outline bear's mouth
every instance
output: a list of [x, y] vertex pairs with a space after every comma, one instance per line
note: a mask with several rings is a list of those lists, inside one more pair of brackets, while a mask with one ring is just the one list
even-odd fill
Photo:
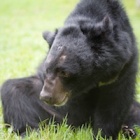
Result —
[[56, 107], [62, 106], [66, 104], [69, 98], [69, 94], [68, 93], [64, 93], [63, 96], [61, 96], [57, 98], [51, 98], [51, 100], [47, 101], [49, 100], [45, 100], [45, 98], [43, 99], [46, 104], [53, 106], [58, 106]]
[[64, 94], [66, 95], [62, 98], [64, 99], [60, 99], [62, 100], [57, 102], [58, 103], [54, 103], [54, 106], [59, 106], [57, 107], [65, 105], [67, 102], [69, 98], [68, 94]]

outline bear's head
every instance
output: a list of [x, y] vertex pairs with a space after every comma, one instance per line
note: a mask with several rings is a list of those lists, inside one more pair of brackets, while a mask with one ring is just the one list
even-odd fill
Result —
[[53, 105], [58, 106], [64, 105], [69, 99], [82, 94], [86, 94], [90, 90], [97, 87], [104, 86], [111, 84], [117, 80], [121, 71], [125, 65], [129, 60], [131, 53], [129, 50], [131, 42], [129, 40], [129, 35], [123, 31], [119, 31], [108, 16], [106, 16], [99, 22], [94, 23], [90, 22], [81, 24], [72, 24], [68, 25], [68, 24], [52, 33], [47, 31], [43, 33], [43, 37], [48, 43], [50, 48], [48, 54], [44, 63], [44, 72], [45, 74], [44, 85], [40, 94], [40, 98], [49, 104]]

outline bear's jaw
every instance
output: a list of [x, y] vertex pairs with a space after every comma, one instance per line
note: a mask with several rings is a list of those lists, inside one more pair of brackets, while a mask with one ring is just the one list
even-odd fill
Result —
[[59, 106], [64, 106], [67, 102], [69, 98], [69, 94], [67, 93], [66, 93], [62, 100], [54, 104], [54, 106], [61, 107]]

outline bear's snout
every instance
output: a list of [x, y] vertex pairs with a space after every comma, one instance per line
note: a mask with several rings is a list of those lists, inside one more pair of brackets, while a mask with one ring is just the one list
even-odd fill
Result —
[[48, 78], [47, 77], [44, 81], [44, 84], [42, 89], [40, 93], [40, 99], [44, 101], [45, 103], [56, 106], [61, 106], [65, 104], [66, 104], [67, 100], [68, 102], [69, 97], [69, 93], [64, 89], [63, 85], [60, 80], [59, 77], [55, 77], [54, 79]]

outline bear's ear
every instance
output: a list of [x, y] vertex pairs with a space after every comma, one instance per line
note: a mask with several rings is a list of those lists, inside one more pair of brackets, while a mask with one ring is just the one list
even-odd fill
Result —
[[91, 22], [84, 24], [80, 26], [82, 33], [88, 37], [88, 38], [92, 38], [102, 36], [111, 34], [113, 31], [113, 23], [111, 19], [107, 14], [102, 20], [102, 21], [94, 23], [94, 24]]
[[108, 15], [106, 16], [105, 16], [102, 22], [103, 23], [103, 27], [104, 31], [111, 32], [113, 31], [113, 24], [111, 19]]
[[50, 48], [54, 40], [57, 33], [57, 29], [55, 32], [46, 31], [42, 33], [43, 38], [46, 40], [49, 45]]
[[111, 34], [113, 30], [113, 24], [109, 16], [107, 16], [109, 15], [105, 16], [101, 22], [95, 24], [94, 29], [93, 28], [95, 35], [99, 36], [97, 35], [107, 34]]

